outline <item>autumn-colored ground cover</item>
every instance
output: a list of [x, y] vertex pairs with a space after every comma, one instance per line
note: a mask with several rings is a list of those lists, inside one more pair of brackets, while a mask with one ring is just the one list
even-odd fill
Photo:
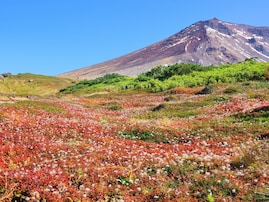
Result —
[[247, 89], [243, 83], [241, 90], [236, 86], [234, 91], [227, 90], [230, 86], [224, 85], [213, 90], [212, 94], [196, 95], [186, 89], [182, 92], [151, 94], [100, 94], [87, 97], [70, 97], [66, 99], [43, 99], [19, 101], [12, 103], [0, 103], [0, 201], [140, 201], [257, 201], [268, 198], [269, 176], [269, 147], [268, 143], [269, 129], [269, 91], [267, 87], [254, 90], [254, 84], [250, 83]]

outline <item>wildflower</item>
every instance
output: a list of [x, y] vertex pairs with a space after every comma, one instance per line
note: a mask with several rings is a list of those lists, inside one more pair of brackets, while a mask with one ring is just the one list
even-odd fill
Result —
[[38, 191], [33, 191], [31, 194], [32, 199], [35, 200], [39, 200], [40, 199], [40, 195]]

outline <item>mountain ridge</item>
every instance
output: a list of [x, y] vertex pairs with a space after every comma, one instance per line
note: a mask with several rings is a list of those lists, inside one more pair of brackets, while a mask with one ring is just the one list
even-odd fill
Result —
[[199, 21], [165, 39], [135, 51], [119, 57], [93, 65], [78, 69], [58, 75], [59, 77], [63, 77], [75, 79], [93, 79], [105, 75], [105, 74], [116, 73], [129, 76], [134, 76], [147, 71], [156, 66], [173, 64], [182, 62], [187, 63], [192, 63], [204, 65], [216, 65], [226, 63], [234, 63], [243, 61], [247, 58], [256, 57], [258, 61], [269, 61], [269, 27], [256, 27], [248, 25], [231, 23], [222, 21], [214, 17], [213, 19], [204, 21]]

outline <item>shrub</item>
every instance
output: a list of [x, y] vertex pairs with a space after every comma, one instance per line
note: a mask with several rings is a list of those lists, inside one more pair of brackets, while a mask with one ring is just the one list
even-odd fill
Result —
[[264, 75], [267, 81], [269, 80], [269, 66], [268, 66], [266, 67], [265, 68], [265, 74]]
[[230, 87], [226, 88], [223, 92], [226, 94], [232, 94], [238, 92], [238, 90], [237, 89], [232, 87]]
[[126, 139], [136, 140], [140, 140], [149, 142], [160, 143], [169, 143], [169, 141], [167, 137], [165, 135], [159, 134], [154, 133], [150, 131], [141, 131], [137, 129], [133, 129], [131, 130], [130, 130], [122, 132], [119, 133], [120, 136]]
[[122, 106], [118, 105], [114, 105], [110, 107], [109, 106], [109, 110], [110, 110], [114, 111], [123, 109]]

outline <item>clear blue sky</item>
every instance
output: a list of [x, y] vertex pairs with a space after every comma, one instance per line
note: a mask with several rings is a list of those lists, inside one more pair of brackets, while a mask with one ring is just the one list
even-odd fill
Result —
[[201, 1], [197, 0], [0, 0], [0, 73], [6, 72], [10, 72], [14, 74], [21, 73], [31, 73], [49, 75], [54, 75], [102, 62], [128, 53], [144, 47], [170, 36], [190, 25], [201, 20], [206, 20], [216, 17], [224, 21], [246, 24], [257, 26], [269, 26], [269, 18], [268, 16], [269, 0], [205, 0]]

